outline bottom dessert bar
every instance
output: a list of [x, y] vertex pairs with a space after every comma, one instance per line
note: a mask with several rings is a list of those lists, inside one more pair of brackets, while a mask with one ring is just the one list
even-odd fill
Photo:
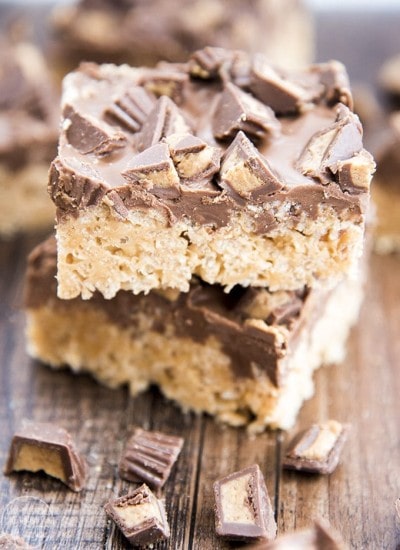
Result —
[[127, 384], [133, 396], [155, 383], [167, 397], [174, 400], [185, 410], [208, 413], [231, 425], [248, 425], [251, 431], [261, 431], [267, 427], [287, 429], [293, 424], [302, 402], [313, 395], [313, 371], [321, 365], [341, 361], [345, 353], [345, 344], [350, 328], [357, 319], [362, 297], [362, 281], [344, 280], [335, 289], [269, 293], [266, 289], [235, 288], [228, 294], [221, 288], [194, 281], [188, 293], [153, 291], [147, 295], [135, 295], [127, 291], [120, 291], [114, 299], [106, 300], [98, 293], [90, 300], [59, 300], [56, 291], [56, 241], [52, 237], [34, 250], [29, 257], [25, 294], [27, 321], [27, 345], [30, 355], [54, 367], [69, 365], [73, 370], [90, 372], [102, 382], [111, 387]]

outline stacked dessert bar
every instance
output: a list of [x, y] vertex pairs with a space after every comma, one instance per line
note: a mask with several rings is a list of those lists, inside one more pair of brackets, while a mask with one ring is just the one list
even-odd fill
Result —
[[194, 53], [185, 64], [162, 63], [153, 69], [86, 63], [65, 78], [62, 102], [63, 119], [58, 155], [50, 169], [49, 191], [57, 209], [56, 237], [41, 245], [30, 255], [26, 290], [28, 348], [31, 355], [57, 367], [68, 364], [75, 370], [85, 369], [109, 386], [128, 385], [133, 396], [153, 383], [184, 409], [206, 412], [231, 425], [248, 425], [252, 431], [292, 425], [303, 400], [313, 395], [312, 372], [321, 365], [342, 360], [349, 328], [356, 321], [362, 296], [362, 276], [360, 269], [373, 160], [363, 147], [361, 126], [353, 110], [346, 72], [338, 61], [315, 65], [294, 73], [272, 67], [263, 56], [209, 47]]

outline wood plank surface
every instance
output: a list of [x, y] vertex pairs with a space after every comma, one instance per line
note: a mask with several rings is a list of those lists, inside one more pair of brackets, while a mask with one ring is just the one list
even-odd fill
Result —
[[[400, 522], [396, 515], [394, 503], [400, 492], [400, 256], [371, 257], [365, 302], [358, 322], [350, 337], [347, 356], [343, 364], [321, 369], [316, 376], [317, 393], [302, 409], [296, 427], [288, 434], [273, 431], [249, 438], [244, 430], [222, 427], [208, 417], [184, 414], [154, 389], [134, 399], [130, 398], [125, 389], [110, 390], [99, 385], [88, 376], [76, 376], [68, 370], [54, 371], [29, 359], [25, 351], [24, 316], [21, 306], [26, 254], [42, 237], [32, 235], [0, 243], [0, 465], [4, 464], [12, 434], [23, 418], [55, 422], [68, 429], [87, 458], [90, 470], [88, 486], [81, 494], [72, 493], [57, 481], [43, 475], [20, 474], [0, 477], [0, 531], [19, 533], [31, 544], [44, 549], [122, 549], [130, 546], [106, 519], [102, 506], [110, 496], [125, 493], [130, 485], [117, 477], [117, 463], [131, 425], [182, 435], [185, 440], [184, 448], [164, 492], [171, 529], [171, 540], [155, 547], [161, 549], [225, 549], [233, 547], [215, 537], [212, 486], [214, 479], [257, 461], [263, 471], [275, 510], [280, 533], [309, 526], [315, 517], [325, 517], [339, 530], [352, 549], [386, 550], [400, 548]], [[360, 14], [341, 26], [342, 16], [323, 17], [317, 27], [318, 59], [338, 57], [345, 61], [358, 79], [371, 83], [381, 60], [400, 46], [398, 32], [400, 18], [381, 16], [387, 27], [379, 27], [379, 19]], [[294, 431], [313, 422], [333, 418], [353, 424], [349, 439], [344, 449], [342, 463], [331, 476], [323, 477], [281, 471], [280, 462], [286, 443]], [[371, 31], [375, 28], [374, 53], [370, 55]]]

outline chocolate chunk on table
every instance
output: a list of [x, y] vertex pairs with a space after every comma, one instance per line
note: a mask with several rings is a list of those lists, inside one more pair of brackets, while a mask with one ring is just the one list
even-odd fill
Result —
[[177, 459], [183, 445], [183, 438], [154, 431], [147, 431], [140, 428], [136, 428], [132, 436], [128, 439], [119, 464], [119, 474], [124, 479], [135, 482], [144, 482], [154, 489], [161, 489], [164, 485], [170, 474], [171, 470]]
[[265, 539], [270, 540], [275, 538], [277, 528], [271, 503], [262, 473], [258, 465], [253, 465], [218, 480], [214, 484], [216, 531], [221, 537], [234, 540], [244, 540]]
[[75, 492], [81, 491], [85, 487], [87, 468], [85, 460], [79, 453], [71, 436], [64, 428], [48, 423], [26, 421], [14, 435], [11, 442], [8, 459], [4, 470], [6, 474], [22, 471], [38, 472], [42, 471], [48, 475], [59, 479]]
[[292, 442], [287, 450], [283, 460], [283, 468], [288, 469], [305, 471], [311, 473], [328, 474], [332, 473], [339, 463], [340, 454], [347, 437], [349, 429], [349, 425], [344, 425], [334, 420], [330, 420], [326, 422], [318, 424], [314, 424], [309, 428], [299, 434]]
[[144, 484], [134, 492], [116, 499], [110, 499], [104, 507], [107, 514], [116, 524], [131, 544], [138, 546], [147, 546], [169, 537], [170, 531], [163, 502], [155, 497], [149, 488]]

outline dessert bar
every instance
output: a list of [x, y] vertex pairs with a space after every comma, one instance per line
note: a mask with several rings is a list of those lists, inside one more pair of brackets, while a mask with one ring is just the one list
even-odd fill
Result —
[[193, 51], [208, 45], [243, 49], [250, 52], [264, 52], [273, 63], [284, 63], [296, 66], [310, 62], [313, 55], [313, 25], [311, 14], [302, 0], [253, 0], [247, 3], [240, 0], [171, 0], [167, 3], [161, 0], [81, 0], [57, 7], [52, 12], [52, 24], [57, 43], [57, 60], [71, 63], [75, 67], [82, 59], [95, 61], [153, 65], [160, 60], [182, 61]]
[[363, 147], [360, 119], [351, 111], [352, 100], [344, 67], [334, 61], [291, 73], [271, 67], [264, 56], [211, 48], [197, 51], [186, 64], [161, 64], [154, 69], [109, 65], [84, 64], [65, 78], [62, 103], [63, 119], [58, 155], [50, 169], [49, 190], [57, 209], [58, 273], [58, 293], [61, 299], [88, 298], [97, 290], [110, 299], [120, 290], [132, 290], [134, 294], [155, 289], [176, 289], [188, 293], [193, 275], [207, 283], [222, 285], [227, 292], [236, 285], [295, 291], [304, 286], [333, 285], [355, 269], [362, 252], [373, 160]]
[[56, 157], [59, 118], [58, 101], [44, 59], [36, 47], [28, 43], [11, 44], [3, 38], [0, 42], [0, 136], [0, 236], [9, 237], [20, 231], [34, 231], [54, 226], [55, 209], [46, 192], [46, 186], [50, 162]]
[[110, 301], [97, 292], [91, 300], [60, 300], [56, 292], [56, 244], [53, 237], [35, 249], [30, 255], [26, 285], [27, 339], [29, 354], [54, 367], [68, 365], [75, 371], [87, 371], [109, 386], [128, 385], [132, 396], [156, 384], [167, 397], [174, 400], [185, 410], [204, 411], [231, 425], [248, 424], [253, 431], [262, 431], [266, 426], [287, 428], [291, 426], [303, 401], [313, 394], [312, 372], [321, 365], [340, 361], [344, 358], [346, 340], [350, 328], [357, 318], [362, 296], [362, 281], [345, 280], [332, 289], [269, 292], [265, 289], [235, 287], [229, 294], [220, 287], [193, 280], [188, 292], [166, 291], [152, 291], [147, 295], [121, 291]]

